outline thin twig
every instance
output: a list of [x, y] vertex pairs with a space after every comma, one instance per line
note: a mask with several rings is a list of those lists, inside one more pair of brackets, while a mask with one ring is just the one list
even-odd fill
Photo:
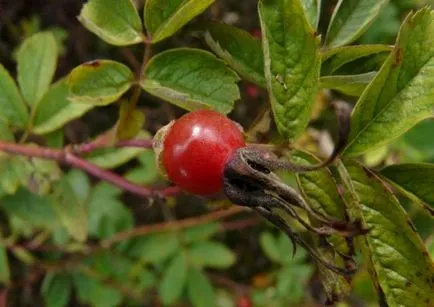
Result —
[[56, 161], [84, 171], [98, 178], [108, 182], [124, 190], [141, 197], [165, 197], [177, 195], [182, 191], [177, 187], [169, 187], [161, 189], [156, 189], [144, 187], [127, 180], [120, 176], [112, 172], [103, 169], [73, 154], [66, 148], [62, 150], [53, 149], [49, 148], [30, 145], [25, 145], [3, 142], [0, 141], [0, 151], [1, 151], [11, 154], [16, 154], [30, 157], [34, 157]]
[[224, 210], [215, 211], [205, 215], [198, 217], [194, 217], [181, 220], [150, 225], [146, 225], [129, 230], [120, 232], [105, 240], [100, 243], [103, 248], [109, 248], [113, 245], [124, 240], [135, 237], [146, 235], [151, 233], [160, 232], [164, 232], [178, 230], [192, 227], [207, 223], [225, 218], [244, 212], [248, 211], [248, 209], [244, 207], [235, 206], [228, 209]]
[[130, 147], [134, 147], [146, 149], [152, 148], [152, 140], [148, 139], [140, 139], [122, 140], [117, 143], [112, 145], [102, 140], [98, 139], [93, 142], [76, 145], [72, 145], [72, 152], [77, 155], [80, 155], [92, 152], [98, 149], [101, 149], [113, 147], [119, 148]]

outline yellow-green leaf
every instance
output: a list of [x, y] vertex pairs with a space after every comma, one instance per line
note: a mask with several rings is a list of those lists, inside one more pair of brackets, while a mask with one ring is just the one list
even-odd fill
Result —
[[132, 85], [134, 78], [132, 71], [126, 66], [117, 62], [109, 60], [95, 60], [97, 61], [88, 62], [77, 67], [70, 73], [68, 81], [69, 93], [69, 98], [72, 102], [81, 103], [85, 103], [93, 105], [107, 105], [119, 99]]
[[140, 18], [132, 0], [89, 0], [83, 7], [78, 18], [79, 20], [87, 29], [95, 34], [108, 43], [114, 45], [122, 46], [135, 44], [143, 41], [144, 37], [142, 24]]
[[37, 134], [46, 134], [54, 131], [62, 127], [67, 123], [72, 120], [80, 117], [88, 111], [92, 109], [94, 105], [88, 104], [73, 103], [68, 99], [69, 91], [66, 80], [67, 79], [62, 79], [53, 85], [37, 105], [34, 117], [32, 131]]

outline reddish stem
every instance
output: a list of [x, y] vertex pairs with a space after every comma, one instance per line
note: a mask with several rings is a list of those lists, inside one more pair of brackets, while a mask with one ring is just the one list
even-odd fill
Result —
[[[72, 151], [77, 155], [89, 153], [98, 149], [113, 147], [102, 140], [97, 139], [94, 142], [77, 145], [72, 145]], [[152, 148], [152, 140], [146, 139], [134, 139], [130, 140], [126, 140], [120, 141], [113, 146], [119, 148], [129, 147], [148, 148]]]
[[132, 193], [141, 197], [150, 197], [159, 196], [164, 197], [173, 196], [179, 194], [181, 190], [177, 187], [169, 187], [161, 189], [154, 189], [141, 186], [129, 181], [118, 175], [109, 171], [103, 169], [91, 163], [76, 156], [67, 149], [60, 150], [30, 145], [23, 145], [12, 143], [0, 142], [0, 151], [6, 152], [12, 154], [16, 154], [31, 157], [36, 157], [44, 159], [54, 160], [56, 161], [84, 171], [96, 177], [113, 184], [128, 192]]

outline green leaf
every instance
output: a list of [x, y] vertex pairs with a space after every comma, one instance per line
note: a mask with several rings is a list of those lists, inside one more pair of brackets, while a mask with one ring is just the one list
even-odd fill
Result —
[[280, 133], [290, 141], [294, 141], [305, 129], [309, 121], [317, 88], [321, 61], [319, 50], [319, 39], [307, 20], [301, 3], [297, 0], [260, 0], [259, 5], [259, 12], [263, 36], [263, 46], [265, 62], [265, 75], [267, 82], [267, 87], [277, 127]]
[[[328, 168], [323, 168], [316, 171], [296, 174], [297, 182], [300, 189], [304, 197], [312, 208], [320, 212], [343, 220], [345, 216], [345, 205], [339, 193], [334, 179], [331, 172]], [[319, 162], [318, 158], [307, 152], [298, 151], [291, 154], [292, 162], [302, 165], [314, 165]]]
[[66, 274], [62, 273], [49, 272], [45, 277], [42, 286], [42, 294], [44, 298], [45, 304], [46, 307], [62, 307], [67, 306], [69, 300], [72, 293], [72, 281], [70, 277]]
[[84, 202], [75, 194], [75, 190], [72, 188], [68, 178], [64, 177], [54, 185], [52, 197], [53, 207], [62, 224], [63, 224], [70, 235], [76, 240], [83, 243], [86, 240], [88, 231], [88, 218]]
[[200, 14], [212, 4], [216, 0], [148, 0], [145, 5], [144, 14], [145, 25], [151, 37], [153, 43], [160, 41], [172, 35], [176, 32], [192, 19], [196, 16]]
[[260, 40], [256, 39], [247, 32], [243, 30], [233, 26], [221, 23], [209, 23], [206, 27], [205, 38], [206, 42], [212, 51], [220, 57], [238, 73], [244, 78], [262, 87], [266, 86], [264, 74], [264, 60], [262, 55], [262, 48]]
[[83, 7], [78, 18], [81, 23], [89, 30], [108, 43], [114, 45], [122, 46], [135, 44], [143, 41], [145, 37], [143, 33], [142, 24], [140, 18], [132, 0], [89, 0]]
[[159, 293], [161, 300], [164, 304], [169, 305], [175, 303], [181, 295], [183, 291], [186, 282], [187, 276], [187, 260], [184, 254], [182, 252], [175, 256], [166, 268], [164, 272], [163, 278], [159, 286]]
[[145, 117], [144, 113], [140, 111], [133, 108], [129, 101], [122, 101], [119, 113], [119, 118], [118, 122], [116, 126], [116, 136], [118, 140], [126, 140], [131, 139], [137, 136], [137, 135], [142, 129], [145, 122]]
[[155, 182], [159, 177], [159, 172], [157, 167], [155, 155], [153, 150], [147, 150], [140, 154], [138, 158], [140, 162], [140, 166], [129, 171], [125, 176], [125, 178], [135, 183], [145, 185], [149, 185]]
[[81, 65], [73, 69], [70, 74], [68, 79], [69, 93], [69, 99], [75, 103], [85, 103], [93, 105], [106, 105], [116, 101], [131, 87], [134, 79], [134, 76], [131, 70], [126, 66], [118, 62], [107, 60], [95, 60]]
[[19, 156], [14, 156], [4, 155], [0, 154], [0, 189], [6, 194], [15, 194], [20, 186], [27, 184], [31, 173], [31, 165], [27, 159]]
[[91, 277], [86, 276], [81, 274], [75, 274], [73, 277], [73, 281], [76, 289], [78, 298], [81, 303], [87, 303], [94, 307], [114, 307], [120, 305], [123, 297], [121, 292], [104, 284], [103, 282]]
[[24, 41], [17, 53], [17, 77], [19, 86], [24, 99], [30, 106], [35, 106], [47, 91], [51, 83], [57, 64], [58, 52], [56, 42], [51, 32], [42, 32], [32, 36]]
[[362, 35], [366, 31], [369, 26], [379, 14], [384, 7], [388, 4], [388, 0], [340, 0], [335, 9], [327, 33], [326, 40], [326, 44], [331, 47], [341, 46], [352, 42]]
[[24, 221], [28, 222], [33, 226], [48, 229], [54, 229], [58, 224], [55, 213], [53, 209], [49, 197], [43, 197], [33, 194], [21, 187], [14, 195], [9, 195], [3, 198], [2, 197], [1, 206], [11, 216], [15, 216]]
[[[96, 150], [89, 155], [88, 156], [88, 161], [102, 168], [110, 169], [115, 168], [133, 159], [139, 155], [146, 151], [152, 151], [149, 149], [145, 149], [138, 147], [127, 147], [123, 148], [109, 148]], [[136, 139], [149, 139], [149, 134], [144, 131], [139, 133]]]
[[182, 242], [187, 243], [192, 243], [194, 242], [207, 240], [209, 239], [213, 236], [218, 233], [218, 232], [221, 228], [220, 224], [215, 222], [211, 222], [211, 223], [204, 224], [185, 229], [182, 233]]
[[197, 267], [208, 267], [220, 269], [228, 268], [234, 264], [236, 260], [236, 257], [234, 253], [224, 245], [220, 243], [209, 241], [205, 241], [193, 244], [188, 252], [189, 262]]
[[64, 131], [61, 127], [60, 129], [56, 130], [45, 135], [44, 136], [44, 137], [47, 147], [59, 149], [62, 149], [64, 146], [64, 137], [65, 139]]
[[28, 120], [28, 113], [25, 105], [21, 97], [16, 85], [14, 81], [4, 66], [0, 64], [0, 109], [2, 110], [0, 114], [0, 122], [4, 121], [12, 126], [20, 128], [24, 128], [27, 124]]
[[269, 259], [275, 262], [280, 263], [282, 262], [281, 254], [279, 248], [278, 243], [275, 237], [269, 232], [262, 232], [259, 238], [259, 242], [262, 249], [266, 255]]
[[368, 85], [374, 78], [377, 72], [369, 72], [364, 74], [352, 75], [344, 75], [324, 76], [320, 78], [320, 87], [323, 88], [332, 89], [344, 94], [351, 96], [360, 96]]
[[417, 203], [425, 204], [429, 206], [429, 210], [434, 214], [434, 164], [424, 164], [406, 164], [392, 165], [382, 169], [380, 174], [385, 178], [408, 197]]
[[200, 270], [195, 268], [190, 268], [188, 273], [187, 284], [187, 289], [189, 298], [191, 302], [194, 307], [208, 307], [213, 305], [216, 299], [215, 296], [215, 292], [213, 287], [210, 281], [206, 275]]
[[165, 262], [169, 258], [175, 254], [180, 248], [179, 240], [176, 233], [168, 232], [170, 233], [163, 233], [152, 235], [134, 240], [132, 245], [128, 253], [129, 256], [140, 259], [143, 261], [152, 263], [156, 264]]
[[434, 267], [431, 259], [407, 214], [394, 196], [378, 177], [375, 173], [354, 162], [345, 165], [339, 164], [339, 171], [345, 187], [348, 192], [347, 196], [349, 217], [353, 220], [360, 219], [365, 229], [371, 230], [366, 234], [355, 239], [357, 245], [361, 248], [364, 261], [368, 264], [370, 273], [380, 297], [380, 305], [395, 306], [429, 306], [434, 304], [434, 298], [432, 290], [434, 286]]
[[163, 52], [152, 58], [145, 69], [141, 83], [142, 88], [153, 95], [161, 98], [190, 111], [203, 108], [213, 109], [222, 113], [227, 113], [232, 110], [234, 102], [240, 98], [239, 90], [236, 83], [239, 79], [237, 75], [231, 69], [227, 68], [224, 62], [218, 59], [210, 53], [202, 50], [196, 49], [179, 48]]
[[[15, 140], [14, 136], [7, 123], [0, 120], [0, 140], [11, 142], [14, 142]], [[3, 154], [0, 153], [0, 162]], [[0, 163], [1, 165], [1, 162]]]
[[402, 26], [395, 48], [388, 58], [379, 72], [360, 98], [352, 114], [352, 126], [349, 144], [345, 151], [346, 156], [356, 156], [368, 150], [383, 146], [407, 131], [419, 121], [432, 116], [434, 101], [434, 55], [434, 41], [430, 39], [434, 29], [434, 12], [425, 8], [414, 14], [410, 14]]
[[356, 45], [352, 46], [347, 46], [334, 48], [326, 50], [322, 54], [322, 58], [321, 75], [329, 75], [334, 74], [341, 68], [347, 64], [353, 62], [357, 60], [362, 60], [365, 62], [374, 56], [389, 54], [393, 50], [393, 46], [383, 45]]
[[132, 228], [134, 221], [132, 214], [118, 198], [121, 191], [106, 183], [100, 183], [92, 190], [88, 206], [88, 214], [89, 219], [88, 223], [89, 227], [89, 236], [94, 236], [98, 238], [107, 238], [113, 235], [114, 233]]
[[72, 103], [68, 98], [69, 92], [66, 79], [62, 79], [54, 84], [44, 96], [41, 101], [37, 104], [33, 122], [33, 132], [37, 134], [46, 134], [54, 131], [62, 127], [67, 123], [72, 120], [80, 117], [94, 107], [89, 104]]
[[[329, 169], [324, 168], [312, 172], [300, 173], [296, 175], [298, 185], [303, 197], [313, 209], [343, 221], [345, 218], [345, 205], [338, 191], [336, 182], [333, 177]], [[328, 299], [331, 302], [339, 300], [347, 296], [351, 290], [350, 278], [341, 276], [329, 270], [319, 263], [318, 268], [322, 283]], [[328, 262], [339, 264], [342, 257], [336, 253], [334, 249], [342, 254], [349, 255], [351, 250], [346, 239], [338, 235], [334, 235], [325, 239], [334, 247], [332, 248], [326, 244], [321, 244], [319, 238], [315, 237], [313, 239], [319, 254]], [[319, 163], [318, 159], [309, 153], [298, 151], [292, 154], [292, 162], [302, 165], [314, 165]]]
[[70, 186], [74, 192], [75, 196], [82, 202], [86, 202], [90, 194], [90, 188], [91, 190], [90, 181], [88, 177], [84, 172], [77, 170], [70, 170], [66, 176], [69, 184], [70, 184]]
[[434, 118], [429, 118], [419, 123], [399, 139], [397, 140], [403, 142], [405, 147], [404, 149], [410, 151], [414, 151], [418, 158], [417, 160], [412, 160], [419, 162], [419, 161], [434, 162], [434, 143], [431, 142], [432, 138], [432, 133], [434, 130]]
[[[0, 244], [0, 285], [4, 284], [8, 284], [10, 280], [10, 271], [7, 250], [6, 246], [1, 243]], [[3, 239], [1, 232], [0, 234], [0, 239]]]
[[301, 0], [301, 4], [302, 4], [305, 11], [306, 16], [312, 28], [315, 29], [318, 27], [318, 21], [319, 23], [321, 1], [319, 0]]

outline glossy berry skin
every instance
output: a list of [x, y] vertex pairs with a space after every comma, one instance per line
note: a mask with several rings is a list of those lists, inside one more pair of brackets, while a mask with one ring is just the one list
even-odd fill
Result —
[[217, 112], [209, 110], [198, 110], [187, 114], [178, 119], [170, 128], [165, 137], [163, 151], [163, 163], [169, 179], [177, 185], [191, 193], [199, 195], [210, 195], [218, 193], [222, 190], [223, 182], [223, 171], [226, 163], [237, 148], [245, 147], [245, 142], [240, 128], [232, 121], [223, 115]]

